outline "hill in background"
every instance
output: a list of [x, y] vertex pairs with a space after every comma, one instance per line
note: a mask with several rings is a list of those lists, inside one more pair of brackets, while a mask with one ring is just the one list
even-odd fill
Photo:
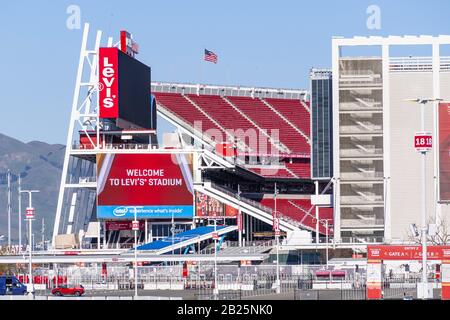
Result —
[[[60, 144], [49, 144], [38, 141], [34, 141], [26, 143], [20, 141], [2, 134], [0, 134], [0, 235], [6, 235], [2, 244], [5, 244], [7, 233], [7, 170], [9, 169], [12, 174], [11, 184], [12, 194], [11, 204], [12, 208], [11, 213], [11, 234], [13, 243], [18, 243], [18, 185], [17, 181], [20, 173], [22, 180], [22, 189], [38, 189], [41, 193], [33, 194], [33, 205], [36, 210], [36, 219], [33, 224], [33, 232], [36, 238], [36, 243], [42, 240], [41, 230], [42, 218], [45, 218], [45, 239], [49, 240], [53, 231], [53, 224], [56, 207], [65, 150], [65, 146]], [[28, 194], [22, 194], [22, 216], [24, 216], [25, 209], [28, 204]], [[25, 222], [22, 219], [22, 234], [24, 240], [28, 234]]]

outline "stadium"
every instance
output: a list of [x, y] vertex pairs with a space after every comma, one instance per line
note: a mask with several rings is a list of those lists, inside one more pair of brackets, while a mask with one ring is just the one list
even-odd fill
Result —
[[[110, 37], [103, 41], [101, 30], [96, 33], [94, 48], [88, 48], [89, 26], [85, 24], [70, 121], [51, 249], [34, 257], [34, 262], [60, 264], [55, 282], [79, 281], [101, 279], [101, 285], [149, 290], [202, 288], [200, 297], [240, 292], [258, 292], [252, 281], [261, 281], [271, 293], [293, 292], [300, 295], [309, 290], [346, 289], [347, 299], [395, 297], [407, 290], [417, 289], [417, 296], [449, 299], [450, 251], [446, 241], [438, 241], [450, 223], [449, 143], [450, 57], [440, 55], [439, 46], [450, 45], [450, 36], [332, 38], [332, 69], [312, 68], [309, 77], [310, 87], [306, 89], [272, 88], [160, 82], [152, 81], [151, 68], [138, 60], [138, 47], [129, 32], [121, 31], [119, 40]], [[432, 47], [432, 57], [390, 57], [390, 46], [427, 45]], [[341, 56], [342, 47], [377, 46], [379, 56]], [[421, 247], [417, 226], [432, 239], [427, 251]], [[420, 261], [424, 252], [429, 259], [422, 264], [428, 271], [427, 278], [420, 278]], [[175, 130], [158, 134], [160, 120], [169, 123]], [[27, 263], [20, 254], [4, 260], [10, 263]], [[406, 287], [401, 287], [408, 272], [416, 273]], [[435, 145], [420, 145], [420, 139], [432, 137]], [[388, 274], [395, 285], [382, 290]], [[128, 266], [134, 266], [133, 283], [128, 280]]]

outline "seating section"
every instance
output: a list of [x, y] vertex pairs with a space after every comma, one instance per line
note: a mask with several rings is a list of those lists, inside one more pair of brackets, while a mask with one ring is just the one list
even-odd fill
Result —
[[[188, 97], [203, 110], [216, 120], [225, 130], [227, 130], [248, 146], [255, 152], [261, 152], [265, 153], [270, 152], [276, 148], [273, 146], [268, 150], [261, 150], [260, 146], [267, 146], [268, 149], [270, 145], [269, 139], [265, 136], [259, 133], [259, 129], [255, 126], [221, 97], [216, 95], [199, 95], [189, 94]], [[261, 138], [265, 140], [261, 145], [260, 141]], [[246, 132], [250, 129], [253, 132]]]
[[181, 118], [192, 126], [200, 121], [201, 121], [201, 128], [204, 133], [208, 130], [213, 129], [219, 130], [223, 138], [215, 136], [215, 141], [221, 142], [227, 140], [224, 132], [219, 128], [208, 118], [201, 112], [191, 103], [180, 94], [176, 93], [170, 93], [154, 92], [157, 101], [162, 105]]
[[[294, 220], [302, 223], [308, 230], [315, 231], [316, 229], [315, 208], [312, 209], [309, 215], [307, 213], [311, 208], [311, 201], [308, 199], [277, 199], [277, 210], [282, 216], [286, 216]], [[332, 219], [333, 213], [332, 208], [319, 208], [319, 219]], [[261, 204], [267, 207], [274, 209], [275, 203], [273, 198], [264, 198], [261, 200]], [[326, 234], [326, 229], [323, 223], [319, 223], [319, 234]], [[332, 221], [329, 221], [329, 225], [332, 225]], [[330, 227], [328, 233], [331, 234]]]
[[265, 101], [267, 102], [297, 127], [306, 135], [310, 138], [310, 114], [307, 109], [303, 106], [299, 100], [295, 100], [274, 98], [266, 98]]
[[290, 172], [283, 168], [277, 169], [273, 169], [269, 167], [265, 168], [250, 168], [249, 170], [260, 175], [264, 177], [271, 178], [297, 178], [290, 173]]
[[[273, 154], [277, 149], [266, 136], [260, 133], [259, 128], [263, 129], [270, 135], [272, 130], [278, 130], [280, 142], [290, 149], [292, 153], [310, 154], [310, 147], [305, 138], [276, 113], [267, 106], [261, 99], [248, 97], [226, 96], [228, 100], [244, 114], [239, 112], [228, 103], [223, 97], [216, 95], [205, 95], [187, 94], [187, 98], [179, 93], [170, 93], [154, 92], [158, 103], [192, 126], [201, 122], [201, 130], [218, 142], [230, 141], [230, 137], [226, 135], [224, 130], [236, 135], [237, 139], [243, 142], [254, 152], [260, 154]], [[266, 101], [308, 136], [310, 116], [308, 111], [298, 100], [267, 98]], [[294, 159], [294, 164], [286, 163], [286, 167], [290, 172], [285, 169], [281, 169], [274, 175], [268, 174], [256, 169], [250, 170], [266, 177], [299, 178], [310, 179], [310, 166], [309, 159]], [[257, 138], [256, 142], [250, 140], [249, 135], [244, 133], [253, 128]], [[211, 129], [215, 129], [214, 133], [220, 133], [213, 136]], [[217, 126], [210, 118], [218, 123]], [[256, 122], [257, 127], [251, 121]]]
[[257, 124], [261, 128], [266, 130], [270, 135], [274, 135], [272, 130], [278, 130], [280, 142], [290, 149], [294, 153], [310, 153], [310, 147], [305, 138], [293, 128], [289, 125], [280, 117], [260, 100], [249, 97], [227, 97], [230, 101]]
[[286, 163], [287, 168], [300, 178], [307, 179], [311, 178], [311, 169], [309, 160], [308, 162], [303, 162]]

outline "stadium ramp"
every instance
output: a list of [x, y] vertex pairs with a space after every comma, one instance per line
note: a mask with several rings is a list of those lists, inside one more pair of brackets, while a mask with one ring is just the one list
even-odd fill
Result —
[[[256, 202], [248, 199], [242, 198], [238, 199], [237, 195], [210, 182], [205, 182], [200, 184], [194, 184], [194, 188], [195, 190], [213, 198], [225, 204], [240, 210], [253, 217], [270, 225], [273, 223], [273, 219], [272, 210], [263, 206]], [[301, 223], [283, 215], [279, 215], [280, 221], [280, 228], [282, 231], [289, 232], [296, 231], [304, 228]]]
[[[179, 249], [213, 238], [213, 234], [215, 231], [215, 226], [203, 226], [201, 227], [195, 228], [181, 233], [173, 237], [171, 236], [165, 238], [161, 240], [151, 242], [137, 247], [137, 250], [144, 251], [151, 251], [155, 254], [162, 254], [170, 252]], [[219, 237], [227, 233], [237, 230], [237, 226], [216, 226], [216, 231]]]

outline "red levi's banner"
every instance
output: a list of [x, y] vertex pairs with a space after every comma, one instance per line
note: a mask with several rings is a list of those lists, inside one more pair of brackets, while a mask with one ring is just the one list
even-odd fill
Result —
[[99, 118], [118, 118], [119, 114], [118, 103], [118, 48], [100, 48], [99, 51]]
[[439, 106], [439, 177], [440, 199], [442, 201], [450, 201], [450, 103], [440, 103]]
[[[384, 245], [372, 245], [374, 246], [369, 245], [367, 249], [367, 259], [370, 260], [418, 260], [422, 259], [422, 246], [406, 246]], [[450, 246], [427, 246], [427, 260], [437, 260], [450, 259]]]

